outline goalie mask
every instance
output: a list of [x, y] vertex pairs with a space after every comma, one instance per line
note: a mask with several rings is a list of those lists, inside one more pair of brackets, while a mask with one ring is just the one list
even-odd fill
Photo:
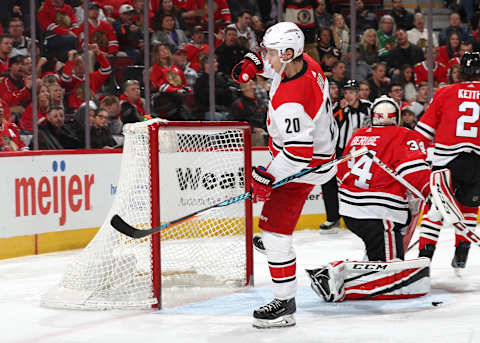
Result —
[[399, 125], [400, 119], [400, 109], [396, 102], [392, 99], [384, 95], [375, 100], [371, 108], [372, 122], [372, 126], [380, 126]]

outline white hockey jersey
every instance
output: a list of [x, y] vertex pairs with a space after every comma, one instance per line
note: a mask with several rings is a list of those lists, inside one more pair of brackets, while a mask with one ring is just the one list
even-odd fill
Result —
[[[319, 65], [309, 55], [303, 54], [304, 64], [301, 72], [292, 78], [288, 79], [275, 72], [268, 62], [264, 61], [264, 71], [262, 75], [273, 79], [269, 95], [270, 100], [267, 118], [267, 128], [270, 136], [269, 149], [273, 158], [267, 169], [278, 181], [306, 168], [322, 164], [335, 158], [335, 146], [338, 135], [338, 128], [332, 114], [332, 107], [329, 95], [328, 81]], [[327, 182], [336, 174], [336, 166], [328, 170], [311, 173], [300, 178], [295, 181], [318, 185]]]

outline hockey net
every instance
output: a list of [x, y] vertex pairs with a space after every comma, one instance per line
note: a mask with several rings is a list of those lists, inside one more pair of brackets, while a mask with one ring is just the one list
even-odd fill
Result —
[[49, 290], [42, 298], [42, 305], [47, 307], [83, 309], [119, 309], [160, 307], [164, 304], [173, 305], [185, 294], [203, 296], [202, 289], [242, 287], [252, 282], [251, 219], [251, 202], [247, 201], [207, 211], [195, 218], [141, 239], [132, 239], [116, 231], [110, 224], [111, 217], [117, 213], [128, 223], [138, 229], [149, 229], [169, 220], [173, 220], [213, 204], [246, 192], [249, 184], [249, 174], [243, 172], [250, 169], [250, 134], [248, 125], [237, 123], [219, 123], [164, 122], [157, 119], [145, 122], [127, 125], [124, 129], [125, 142], [117, 191], [112, 207], [99, 231], [86, 248], [79, 253], [67, 267], [60, 284]]

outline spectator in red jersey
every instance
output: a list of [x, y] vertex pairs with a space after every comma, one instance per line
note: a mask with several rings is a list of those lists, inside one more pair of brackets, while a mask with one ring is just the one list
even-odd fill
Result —
[[181, 11], [181, 16], [185, 21], [188, 27], [192, 27], [199, 23], [201, 18], [207, 14], [207, 9], [204, 5], [203, 0], [173, 0], [173, 5]]
[[103, 108], [98, 108], [100, 109], [95, 110], [90, 131], [91, 141], [91, 148], [94, 149], [108, 148], [112, 148], [117, 144], [113, 138], [112, 133], [107, 124], [109, 114], [107, 110]]
[[8, 63], [9, 59], [9, 56], [13, 48], [13, 38], [8, 35], [1, 35], [0, 38], [0, 75], [8, 71], [9, 67]]
[[[98, 3], [94, 2], [90, 2], [88, 5], [88, 15], [89, 37], [89, 43], [98, 45], [101, 51], [109, 56], [118, 54], [119, 48], [119, 43], [117, 39], [116, 35], [112, 26], [109, 22], [99, 19], [99, 11], [100, 7]], [[84, 42], [84, 35], [83, 31], [80, 35], [80, 46], [83, 46]], [[83, 28], [84, 23], [81, 23]]]
[[239, 62], [248, 51], [248, 50], [244, 48], [238, 43], [237, 30], [231, 27], [227, 27], [225, 30], [225, 39], [223, 43], [219, 45], [215, 52], [217, 56], [219, 64], [219, 71], [227, 75], [230, 75], [233, 67]]
[[160, 7], [152, 19], [152, 29], [155, 31], [161, 30], [161, 20], [163, 16], [168, 14], [173, 16], [175, 21], [175, 27], [184, 30], [186, 29], [185, 22], [181, 16], [180, 10], [173, 6], [173, 0], [160, 0], [159, 6]]
[[125, 4], [120, 7], [119, 14], [120, 12], [120, 18], [114, 22], [113, 26], [119, 42], [119, 50], [126, 53], [130, 57], [134, 58], [136, 64], [141, 62], [141, 51], [144, 46], [144, 39], [143, 30], [134, 23], [135, 10], [130, 4]]
[[472, 52], [474, 51], [472, 42], [468, 42], [462, 41], [460, 44], [460, 48], [459, 55], [449, 60], [449, 61], [446, 67], [449, 69], [454, 65], [456, 64], [460, 64], [460, 61], [463, 56], [465, 53], [466, 52]]
[[[48, 113], [49, 107], [49, 100], [50, 96], [48, 91], [48, 87], [44, 84], [40, 83], [37, 89], [38, 93], [38, 99], [37, 120], [39, 120], [46, 117]], [[20, 116], [19, 125], [20, 129], [25, 131], [32, 132], [33, 130], [33, 104], [31, 103], [26, 109], [24, 113]]]
[[12, 112], [17, 113], [22, 113], [31, 101], [32, 76], [25, 76], [24, 71], [23, 64], [25, 57], [18, 55], [9, 59], [9, 70], [0, 83], [0, 96], [6, 101]]
[[124, 93], [120, 97], [121, 102], [127, 102], [135, 106], [136, 109], [141, 117], [145, 117], [146, 113], [144, 108], [145, 100], [141, 98], [140, 85], [139, 81], [135, 80], [127, 80], [124, 85]]
[[0, 102], [0, 151], [10, 151], [29, 150], [25, 146], [24, 142], [20, 138], [17, 126], [5, 119], [5, 104], [2, 102]]
[[10, 54], [10, 56], [18, 55], [22, 55], [26, 56], [30, 54], [32, 42], [31, 44], [31, 38], [24, 35], [24, 24], [22, 19], [18, 17], [13, 17], [9, 19], [8, 26], [8, 33], [13, 39], [13, 48]]
[[[214, 20], [215, 24], [230, 24], [232, 23], [232, 19], [230, 10], [226, 2], [226, 0], [214, 0], [214, 6], [215, 10], [214, 15]], [[208, 22], [208, 13], [207, 13], [202, 17], [202, 22]], [[206, 0], [200, 0], [203, 4], [203, 8], [207, 9], [207, 5], [208, 5]]]
[[177, 50], [179, 46], [185, 45], [188, 41], [185, 34], [183, 30], [177, 29], [175, 27], [175, 21], [172, 15], [166, 14], [161, 20], [161, 30], [154, 32], [152, 36], [152, 45], [163, 44], [167, 46], [172, 52]]
[[201, 54], [208, 54], [209, 50], [209, 46], [204, 41], [204, 34], [203, 30], [201, 26], [196, 26], [192, 32], [192, 43], [184, 45], [184, 47], [187, 53], [187, 60], [190, 64], [189, 67], [198, 72], [201, 70], [200, 65], [199, 58]]
[[[63, 69], [61, 75], [60, 84], [65, 88], [67, 95], [67, 105], [70, 113], [79, 108], [84, 101], [84, 90], [83, 85], [85, 78], [85, 65], [83, 60], [83, 56], [78, 54], [75, 50], [71, 50], [68, 54], [68, 60]], [[89, 50], [95, 55], [100, 67], [97, 71], [91, 72], [89, 76], [91, 95], [93, 98], [111, 74], [111, 67], [109, 61], [101, 51], [97, 44], [89, 44]]]
[[[433, 72], [434, 82], [434, 86], [437, 87], [441, 83], [446, 82], [448, 69], [445, 65], [441, 63], [436, 59], [438, 50], [438, 49], [433, 49], [432, 54], [434, 62]], [[419, 83], [424, 81], [428, 81], [428, 72], [429, 70], [428, 63], [425, 59], [425, 61], [419, 63], [415, 65], [414, 69], [415, 80], [415, 84], [419, 84]], [[427, 50], [425, 50], [425, 58], [427, 58]]]
[[444, 46], [440, 46], [438, 52], [437, 56], [436, 61], [444, 65], [448, 65], [449, 60], [455, 57], [458, 57], [460, 53], [460, 36], [457, 32], [453, 31], [448, 37], [447, 44]]
[[[144, 24], [144, 8], [145, 0], [130, 0], [130, 3], [133, 7], [135, 11], [134, 19], [134, 23], [143, 30]], [[154, 16], [154, 14], [150, 8], [149, 7], [148, 14], [149, 17], [148, 26], [151, 32], [152, 26], [152, 20]]]
[[188, 85], [182, 67], [175, 62], [184, 63], [186, 53], [184, 49], [178, 49], [173, 57], [166, 45], [161, 44], [154, 47], [152, 58], [153, 63], [151, 74], [151, 80], [153, 88], [159, 92], [154, 95], [153, 104], [153, 112], [164, 118], [171, 120], [187, 120], [189, 116], [188, 110], [185, 108], [184, 95], [191, 94], [192, 90]]
[[[79, 139], [72, 130], [69, 129], [65, 124], [64, 108], [59, 107], [51, 107], [46, 118], [38, 125], [38, 144], [40, 150], [72, 149], [79, 149], [82, 145]], [[34, 140], [29, 144], [32, 146]]]
[[38, 12], [38, 21], [45, 37], [45, 46], [48, 50], [48, 54], [57, 58], [63, 62], [66, 61], [68, 50], [76, 49], [79, 31], [79, 27], [77, 21], [73, 8], [69, 5], [64, 3], [64, 0], [45, 0]]

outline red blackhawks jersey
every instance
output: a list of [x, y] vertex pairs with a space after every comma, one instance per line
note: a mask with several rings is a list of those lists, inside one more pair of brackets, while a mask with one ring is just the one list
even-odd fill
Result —
[[175, 92], [188, 86], [184, 73], [178, 66], [174, 64], [168, 68], [158, 64], [154, 64], [151, 69], [150, 78], [152, 84], [157, 88], [159, 92], [163, 92], [170, 93]]
[[461, 82], [441, 88], [436, 92], [432, 102], [421, 118], [415, 129], [417, 131], [430, 141], [435, 140], [434, 145], [434, 152], [432, 161], [434, 166], [444, 166], [454, 159], [458, 155], [463, 152], [469, 153], [473, 152], [480, 155], [480, 135], [479, 130], [480, 124], [479, 120], [480, 112], [480, 82]]
[[185, 51], [186, 49], [187, 56], [187, 60], [189, 63], [189, 67], [193, 69], [197, 72], [200, 72], [201, 70], [199, 59], [200, 52], [201, 53], [208, 54], [209, 50], [209, 46], [207, 44], [203, 44], [199, 47], [195, 46], [192, 42], [192, 44], [185, 44], [184, 47]]
[[[60, 80], [60, 84], [66, 89], [68, 106], [77, 109], [84, 101], [83, 89], [84, 77], [81, 78], [74, 74], [73, 73], [74, 61], [67, 61], [61, 74]], [[108, 78], [112, 71], [110, 64], [108, 60], [103, 53], [97, 54], [97, 60], [100, 65], [99, 69], [89, 74], [89, 79], [92, 98], [97, 93]]]
[[69, 4], [65, 4], [59, 9], [55, 8], [50, 0], [46, 0], [39, 9], [38, 14], [38, 20], [41, 28], [43, 32], [50, 31], [57, 35], [64, 35], [69, 34], [69, 31], [71, 31], [78, 36], [79, 31], [79, 27], [74, 10]]
[[[366, 154], [347, 163], [339, 164], [337, 176], [340, 182], [339, 193], [340, 206], [339, 214], [359, 219], [387, 219], [402, 224], [406, 224], [409, 214], [407, 189], [377, 165]], [[431, 170], [426, 160], [426, 152], [423, 137], [416, 132], [403, 127], [393, 126], [369, 127], [358, 130], [351, 138], [345, 150], [345, 154], [365, 146], [371, 151], [382, 161], [425, 195], [429, 194], [429, 179]]]
[[[428, 71], [427, 62], [423, 61], [415, 65], [413, 71], [414, 71], [415, 83], [417, 86], [421, 82], [428, 82]], [[436, 85], [443, 83], [447, 81], [447, 67], [441, 63], [435, 62], [435, 66], [433, 70], [433, 75]]]
[[[92, 25], [91, 21], [89, 21], [89, 43], [92, 44], [97, 43], [101, 51], [105, 53], [114, 54], [119, 51], [119, 43], [113, 28], [111, 24], [107, 21], [99, 20], [96, 26]], [[84, 40], [84, 35], [83, 31], [80, 35], [80, 46], [83, 46]]]
[[[269, 104], [267, 119], [267, 128], [270, 136], [269, 143], [269, 149], [274, 159], [266, 169], [278, 180], [294, 174], [305, 168], [322, 164], [333, 159], [335, 155], [335, 146], [338, 136], [338, 128], [332, 113], [332, 107], [330, 102], [328, 81], [319, 65], [309, 55], [303, 54], [304, 64], [300, 73], [289, 79], [275, 72], [269, 63], [265, 61], [263, 75], [273, 79], [269, 95], [271, 100]], [[336, 171], [335, 167], [325, 171], [316, 172], [303, 176], [297, 181], [312, 184], [323, 184], [333, 177]]]

